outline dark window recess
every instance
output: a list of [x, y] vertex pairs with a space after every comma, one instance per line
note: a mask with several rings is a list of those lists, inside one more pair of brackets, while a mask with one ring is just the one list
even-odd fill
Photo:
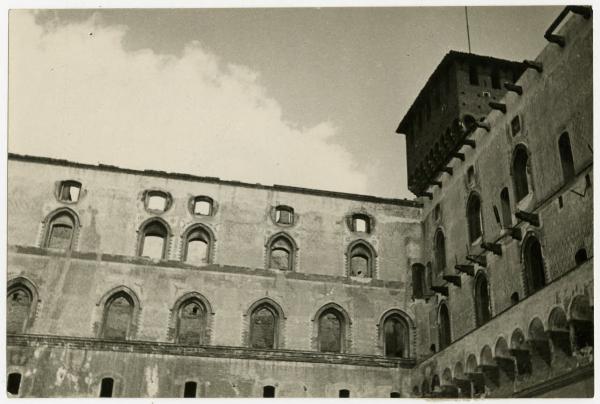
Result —
[[512, 227], [512, 215], [511, 211], [510, 202], [509, 190], [505, 186], [502, 190], [500, 194], [501, 203], [502, 217], [502, 224], [504, 228], [508, 228]]
[[467, 181], [469, 186], [471, 186], [475, 185], [475, 176], [474, 167], [472, 166], [470, 166], [467, 171]]
[[474, 194], [470, 196], [467, 206], [467, 214], [469, 235], [469, 239], [471, 243], [475, 242], [482, 236], [481, 213], [481, 203], [479, 197]]
[[77, 202], [79, 198], [80, 194], [81, 187], [81, 183], [74, 181], [63, 181], [60, 185], [59, 200], [66, 202]]
[[9, 293], [7, 300], [7, 333], [12, 334], [18, 334], [26, 331], [26, 327], [30, 312], [32, 301], [31, 293], [23, 287], [17, 287]]
[[105, 318], [103, 332], [103, 337], [107, 339], [125, 340], [127, 338], [133, 312], [133, 304], [125, 294], [119, 294], [111, 299], [106, 308]]
[[196, 398], [197, 384], [196, 382], [186, 382], [184, 386], [184, 398]]
[[446, 269], [447, 262], [446, 260], [446, 256], [445, 237], [442, 231], [438, 230], [435, 237], [434, 246], [435, 249], [434, 252], [436, 271], [437, 274], [444, 274]]
[[521, 128], [520, 118], [517, 114], [511, 121], [510, 127], [511, 125], [511, 130], [512, 136], [515, 136], [520, 132]]
[[405, 320], [397, 316], [393, 316], [385, 320], [384, 325], [384, 339], [385, 357], [405, 358], [409, 358], [408, 346], [409, 348], [409, 339], [408, 326]]
[[114, 380], [111, 378], [103, 378], [101, 382], [100, 397], [112, 397], [113, 395], [113, 390]]
[[179, 312], [178, 337], [178, 343], [188, 345], [201, 345], [203, 342], [203, 337], [205, 329], [206, 310], [203, 304], [195, 299], [194, 299], [183, 304], [182, 305]]
[[492, 88], [496, 89], [500, 89], [501, 87], [500, 73], [499, 70], [495, 69], [493, 69], [491, 75], [491, 82]]
[[319, 350], [322, 352], [332, 352], [337, 353], [341, 352], [342, 325], [343, 326], [341, 315], [334, 310], [328, 310], [321, 314], [318, 325], [319, 327], [318, 333], [319, 343]]
[[439, 335], [439, 342], [440, 350], [442, 350], [451, 344], [451, 333], [449, 313], [446, 305], [442, 304], [439, 311], [439, 327], [438, 331]]
[[[391, 392], [390, 394], [390, 398], [399, 398], [401, 397], [399, 392]], [[418, 388], [419, 387], [415, 386], [417, 390], [418, 393]]]
[[269, 349], [275, 348], [275, 335], [277, 319], [275, 312], [268, 306], [262, 306], [253, 311], [251, 318], [251, 327], [250, 334], [251, 342], [250, 344], [252, 348]]
[[476, 65], [470, 65], [469, 68], [469, 81], [471, 85], [479, 85], [479, 83], [478, 70]]
[[519, 296], [518, 292], [513, 292], [515, 293], [511, 294], [511, 304], [513, 304], [513, 305], [518, 303], [520, 299]]
[[587, 261], [588, 259], [587, 253], [585, 249], [583, 248], [581, 249], [580, 249], [576, 252], [575, 257], [576, 265], [580, 265]]
[[490, 306], [488, 283], [484, 276], [478, 276], [476, 281], [475, 290], [475, 300], [476, 320], [476, 324], [478, 327], [486, 323], [491, 319]]
[[347, 389], [342, 389], [340, 390], [339, 391], [339, 398], [349, 398], [350, 396], [350, 391]]
[[22, 377], [20, 373], [11, 373], [8, 375], [7, 386], [7, 392], [13, 395], [18, 395], [19, 393], [20, 388], [21, 380]]
[[563, 199], [562, 195], [558, 197], [558, 201], [559, 209], [562, 209], [564, 205]]
[[523, 147], [519, 147], [516, 152], [514, 157], [513, 166], [513, 170], [514, 192], [516, 200], [519, 201], [526, 197], [529, 193], [528, 174], [528, 156], [527, 152]]
[[263, 389], [263, 397], [267, 398], [271, 398], [275, 397], [275, 387], [273, 386], [264, 386]]
[[573, 157], [568, 133], [565, 132], [560, 136], [558, 144], [564, 182], [567, 182], [572, 179], [575, 175], [575, 170]]
[[545, 286], [545, 278], [544, 265], [540, 242], [534, 237], [530, 237], [526, 242], [524, 249], [525, 279], [525, 287], [527, 295], [531, 294]]
[[426, 282], [425, 277], [425, 267], [421, 264], [412, 264], [412, 274], [413, 296], [414, 299], [420, 299], [424, 297], [426, 288], [425, 286]]

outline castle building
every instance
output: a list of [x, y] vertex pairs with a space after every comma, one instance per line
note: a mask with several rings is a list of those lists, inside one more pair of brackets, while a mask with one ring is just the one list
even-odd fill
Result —
[[593, 166], [592, 22], [591, 7], [568, 6], [545, 32], [549, 43], [534, 61], [514, 62], [451, 51], [439, 65], [397, 128], [407, 139], [409, 187], [419, 198], [400, 200], [275, 185], [269, 186], [157, 171], [131, 169], [12, 154], [8, 155], [7, 395], [31, 397], [593, 397]]

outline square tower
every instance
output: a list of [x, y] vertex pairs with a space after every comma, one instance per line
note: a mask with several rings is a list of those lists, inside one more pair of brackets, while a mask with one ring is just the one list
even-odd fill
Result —
[[500, 100], [507, 91], [505, 83], [515, 83], [525, 69], [525, 65], [517, 62], [454, 51], [450, 51], [442, 60], [418, 95], [399, 125], [396, 132], [406, 135], [408, 187], [412, 192], [419, 196], [423, 194], [462, 146], [465, 138], [476, 126], [477, 121], [482, 121], [492, 108], [489, 104]]

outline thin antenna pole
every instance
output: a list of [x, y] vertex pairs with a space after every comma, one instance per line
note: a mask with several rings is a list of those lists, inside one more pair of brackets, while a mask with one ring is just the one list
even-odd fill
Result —
[[471, 53], [471, 46], [470, 35], [469, 26], [468, 15], [467, 6], [465, 6], [465, 11], [466, 27], [468, 43], [468, 52]]

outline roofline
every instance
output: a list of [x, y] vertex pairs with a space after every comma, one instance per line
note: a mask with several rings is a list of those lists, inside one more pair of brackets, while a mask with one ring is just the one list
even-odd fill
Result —
[[95, 165], [47, 157], [8, 153], [8, 159], [13, 160], [44, 164], [113, 172], [181, 180], [193, 182], [199, 182], [242, 187], [295, 193], [355, 200], [367, 202], [388, 204], [408, 207], [421, 208], [423, 204], [415, 200], [378, 197], [374, 196], [341, 192], [315, 189], [282, 185], [264, 185], [257, 183], [255, 184], [237, 181], [227, 180], [222, 180], [217, 177], [198, 176], [189, 174], [169, 172], [154, 170], [140, 170], [102, 164]]
[[440, 71], [453, 61], [458, 60], [463, 60], [467, 59], [472, 60], [476, 60], [480, 63], [491, 63], [503, 65], [509, 65], [516, 67], [520, 65], [523, 66], [522, 62], [513, 61], [487, 56], [450, 50], [442, 59], [419, 92], [417, 96], [405, 114], [395, 132], [399, 134], [404, 134], [404, 127], [406, 124], [406, 120], [422, 97], [427, 88]]

